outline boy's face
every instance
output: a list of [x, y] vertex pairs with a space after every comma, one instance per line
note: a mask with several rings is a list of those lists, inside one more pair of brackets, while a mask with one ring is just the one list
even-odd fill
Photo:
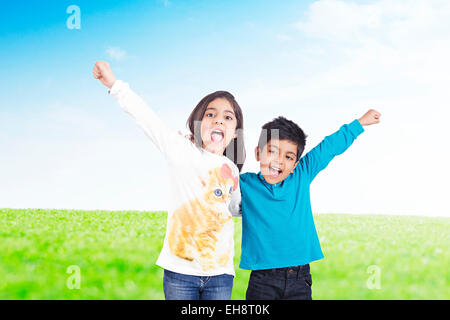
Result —
[[297, 144], [287, 140], [272, 139], [263, 147], [263, 151], [257, 146], [255, 150], [256, 160], [260, 162], [260, 171], [267, 183], [272, 184], [276, 184], [287, 178], [287, 176], [293, 172], [299, 161], [297, 161]]

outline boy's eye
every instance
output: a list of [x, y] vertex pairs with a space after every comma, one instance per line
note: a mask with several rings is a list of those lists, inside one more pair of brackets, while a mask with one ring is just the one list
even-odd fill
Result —
[[220, 189], [216, 189], [214, 192], [215, 196], [220, 197], [222, 196], [222, 191]]

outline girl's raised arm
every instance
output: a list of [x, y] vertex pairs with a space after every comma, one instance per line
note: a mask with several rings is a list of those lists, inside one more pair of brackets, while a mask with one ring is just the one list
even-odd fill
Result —
[[124, 111], [131, 115], [157, 147], [165, 156], [169, 161], [179, 159], [183, 151], [192, 152], [192, 143], [178, 134], [176, 131], [169, 129], [165, 124], [141, 98], [131, 90], [128, 84], [120, 80], [116, 79], [108, 63], [103, 61], [95, 62], [92, 75], [110, 89], [110, 93], [118, 102]]

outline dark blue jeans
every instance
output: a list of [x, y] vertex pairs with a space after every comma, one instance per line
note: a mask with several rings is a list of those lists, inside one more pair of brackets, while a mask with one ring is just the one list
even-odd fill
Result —
[[187, 275], [174, 272], [168, 270], [164, 270], [164, 277], [163, 282], [165, 298], [167, 300], [230, 300], [233, 286], [233, 275], [225, 274], [214, 276], [199, 276]]
[[309, 264], [299, 266], [283, 268], [260, 270], [251, 271], [246, 297], [247, 300], [312, 300], [311, 291], [312, 281]]

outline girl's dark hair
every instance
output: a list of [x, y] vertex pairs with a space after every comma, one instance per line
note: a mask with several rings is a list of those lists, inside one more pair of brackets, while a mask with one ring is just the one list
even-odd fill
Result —
[[303, 131], [296, 123], [281, 116], [263, 125], [258, 144], [259, 148], [262, 150], [264, 147], [272, 138], [280, 140], [287, 140], [297, 145], [297, 161], [299, 160], [304, 150], [306, 142], [307, 135]]
[[236, 164], [240, 172], [243, 166], [246, 156], [243, 133], [243, 117], [242, 110], [232, 94], [226, 91], [217, 91], [204, 97], [197, 105], [191, 113], [187, 121], [187, 126], [191, 133], [194, 142], [198, 147], [202, 148], [201, 127], [199, 124], [202, 120], [205, 112], [209, 104], [217, 98], [224, 98], [230, 103], [233, 108], [237, 122], [236, 129], [236, 133], [237, 137], [232, 140], [225, 149], [223, 154]]

